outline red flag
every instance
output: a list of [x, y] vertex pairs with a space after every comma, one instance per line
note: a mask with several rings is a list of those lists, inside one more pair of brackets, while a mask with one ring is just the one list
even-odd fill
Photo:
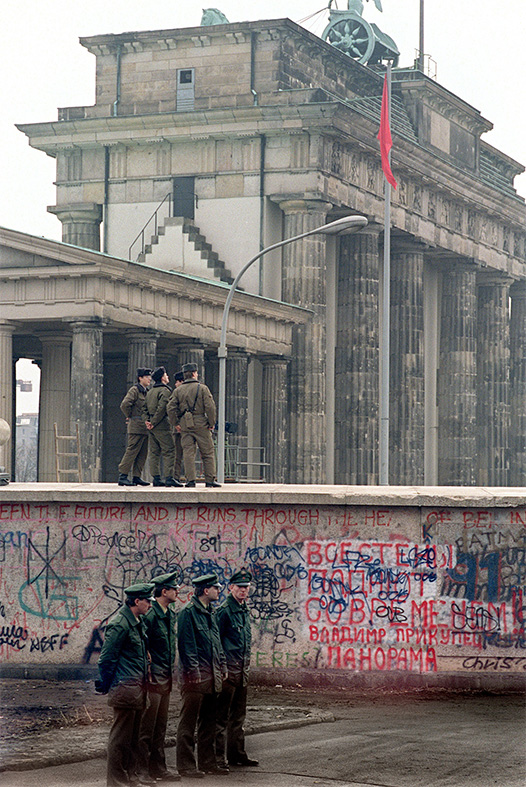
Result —
[[381, 110], [381, 116], [380, 127], [378, 137], [380, 144], [382, 167], [386, 179], [396, 190], [397, 183], [391, 170], [389, 159], [389, 153], [392, 147], [392, 141], [390, 128], [389, 107], [389, 102], [387, 80], [387, 75], [384, 76], [384, 81]]

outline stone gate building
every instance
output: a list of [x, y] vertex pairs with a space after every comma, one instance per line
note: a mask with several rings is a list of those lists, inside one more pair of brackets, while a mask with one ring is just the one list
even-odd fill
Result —
[[[82, 423], [85, 468], [91, 480], [114, 480], [123, 437], [117, 406], [136, 365], [197, 360], [213, 389], [221, 309], [229, 281], [259, 249], [349, 213], [362, 213], [370, 220], [365, 231], [339, 240], [316, 235], [264, 257], [243, 281], [245, 291], [235, 296], [229, 334], [227, 420], [238, 422], [238, 441], [265, 448], [271, 482], [374, 484], [378, 482], [379, 367], [382, 353], [379, 333], [384, 197], [377, 137], [383, 77], [381, 69], [364, 66], [288, 19], [90, 37], [80, 41], [96, 58], [96, 105], [59, 109], [58, 121], [20, 126], [31, 145], [57, 160], [57, 203], [48, 209], [62, 221], [64, 245], [5, 231], [2, 241], [0, 355], [5, 413], [10, 400], [12, 358], [35, 357], [42, 365], [40, 480], [52, 480], [50, 437], [53, 421]], [[399, 184], [392, 196], [390, 462], [392, 484], [526, 486], [526, 261], [524, 200], [514, 191], [513, 180], [524, 168], [481, 138], [492, 126], [476, 109], [415, 68], [393, 70], [392, 167]]]

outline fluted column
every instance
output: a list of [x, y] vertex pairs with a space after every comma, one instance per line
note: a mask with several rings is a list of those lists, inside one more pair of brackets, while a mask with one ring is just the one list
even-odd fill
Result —
[[180, 371], [182, 366], [189, 363], [195, 363], [198, 367], [198, 374], [201, 381], [205, 382], [205, 350], [204, 345], [197, 341], [189, 339], [187, 341], [175, 342], [171, 345], [171, 349], [175, 352], [177, 360], [175, 371]]
[[[293, 349], [289, 371], [289, 480], [293, 483], [318, 484], [326, 482], [327, 451], [326, 430], [326, 238], [322, 235], [315, 235], [283, 247], [282, 284], [282, 297], [284, 301], [311, 309], [315, 314], [307, 324], [293, 327]], [[291, 237], [324, 225], [331, 205], [323, 201], [291, 200], [279, 204], [285, 215], [284, 237]]]
[[7, 322], [0, 322], [0, 415], [9, 425], [11, 429], [11, 439], [4, 444], [0, 446], [0, 467], [4, 467], [6, 473], [12, 473], [12, 450], [15, 428], [15, 422], [13, 408], [14, 391], [13, 382], [14, 377], [13, 360], [13, 347], [12, 338], [15, 327]]
[[442, 485], [473, 485], [477, 482], [476, 461], [476, 425], [477, 381], [476, 359], [477, 297], [476, 274], [474, 266], [456, 262], [445, 267], [443, 275], [440, 322], [440, 350], [438, 392], [439, 415], [438, 454], [438, 482]]
[[287, 467], [287, 442], [286, 438], [287, 428], [287, 367], [289, 362], [285, 358], [273, 357], [261, 357], [260, 360], [263, 366], [262, 387], [262, 432], [261, 441], [266, 450], [265, 459], [270, 464], [265, 478], [271, 483], [284, 483], [288, 482]]
[[510, 418], [509, 395], [510, 373], [510, 344], [509, 289], [511, 281], [508, 277], [495, 275], [493, 279], [485, 281], [479, 286], [478, 294], [477, 361], [477, 439], [479, 484], [485, 486], [506, 486], [508, 482], [509, 458], [509, 422]]
[[95, 203], [80, 203], [78, 204], [51, 207], [47, 210], [56, 215], [62, 223], [62, 238], [63, 242], [89, 249], [100, 250], [100, 226], [102, 219], [102, 205]]
[[511, 486], [526, 486], [526, 282], [523, 281], [512, 285], [510, 290], [511, 300], [510, 345], [511, 367], [510, 405], [510, 471], [509, 482]]
[[158, 333], [154, 331], [144, 330], [130, 330], [126, 332], [128, 340], [128, 353], [127, 384], [128, 388], [132, 385], [137, 382], [137, 369], [141, 367], [154, 369], [156, 364], [156, 356]]
[[390, 344], [390, 484], [422, 484], [424, 480], [424, 353], [423, 330], [423, 253], [419, 250], [394, 250], [391, 260], [391, 321]]
[[102, 419], [103, 395], [103, 331], [101, 321], [95, 318], [72, 323], [71, 394], [71, 434], [75, 433], [75, 423], [79, 424], [80, 432], [83, 479], [85, 483], [101, 481], [103, 424]]
[[57, 423], [58, 433], [62, 435], [70, 434], [71, 341], [71, 337], [66, 334], [40, 335], [42, 349], [39, 414], [38, 475], [39, 482], [56, 482], [56, 463], [55, 452], [54, 423]]
[[372, 229], [355, 235], [343, 236], [340, 241], [337, 286], [337, 339], [335, 361], [335, 482], [339, 484], [378, 484], [379, 374], [379, 338], [378, 315], [379, 279], [379, 230]]

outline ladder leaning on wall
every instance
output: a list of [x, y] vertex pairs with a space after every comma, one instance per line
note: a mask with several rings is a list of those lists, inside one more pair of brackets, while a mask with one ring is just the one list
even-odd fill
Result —
[[[70, 475], [75, 474], [78, 479], [71, 479], [82, 483], [82, 478], [79, 427], [78, 422], [76, 422], [76, 434], [72, 435], [59, 435], [58, 430], [57, 423], [54, 423], [55, 451], [56, 477], [57, 483], [61, 482], [61, 475]], [[67, 451], [60, 450], [63, 446], [71, 449]], [[67, 468], [63, 466], [63, 459], [66, 459]], [[75, 460], [76, 467], [72, 467]]]

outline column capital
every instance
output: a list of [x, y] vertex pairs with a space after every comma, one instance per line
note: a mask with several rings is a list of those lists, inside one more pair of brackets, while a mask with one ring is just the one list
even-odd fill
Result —
[[17, 328], [18, 324], [8, 320], [0, 320], [0, 333], [7, 335], [11, 334], [12, 335]]
[[71, 344], [72, 339], [72, 335], [68, 332], [46, 331], [38, 331], [34, 333], [42, 344], [49, 344], [64, 345]]
[[327, 214], [333, 207], [331, 203], [322, 200], [308, 199], [286, 199], [280, 200], [276, 199], [281, 210], [287, 215], [302, 213], [317, 213], [319, 212]]
[[99, 317], [95, 316], [89, 316], [85, 317], [75, 318], [65, 317], [61, 319], [63, 323], [71, 325], [72, 332], [75, 334], [87, 330], [102, 329], [107, 325], [106, 321]]
[[283, 356], [265, 355], [257, 355], [257, 360], [262, 363], [262, 365], [270, 367], [273, 366], [286, 368], [290, 362], [290, 358], [287, 358]]
[[483, 269], [479, 274], [479, 278], [478, 282], [479, 286], [490, 286], [494, 285], [510, 287], [516, 280], [504, 271]]
[[130, 340], [139, 340], [143, 339], [150, 340], [156, 340], [162, 335], [159, 331], [151, 329], [146, 329], [130, 328], [125, 331], [126, 337]]
[[61, 222], [84, 222], [93, 223], [102, 221], [102, 206], [97, 203], [76, 203], [63, 205], [49, 206], [47, 211], [57, 216]]
[[510, 296], [514, 299], [526, 299], [526, 280], [520, 280], [513, 283], [510, 288]]

